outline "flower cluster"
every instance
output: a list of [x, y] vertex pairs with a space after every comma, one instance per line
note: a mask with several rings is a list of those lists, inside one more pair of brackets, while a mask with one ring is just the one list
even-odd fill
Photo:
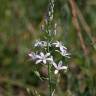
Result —
[[47, 46], [47, 42], [38, 40], [37, 39], [34, 45], [34, 47], [46, 47]]
[[[36, 40], [34, 44], [34, 49], [35, 47], [36, 52], [31, 52], [28, 54], [31, 59], [31, 60], [35, 61], [36, 64], [40, 64], [40, 63], [45, 65], [48, 64], [53, 65], [53, 66], [55, 69], [55, 73], [56, 75], [59, 71], [64, 69], [67, 70], [67, 65], [64, 65], [62, 59], [63, 58], [65, 57], [70, 58], [70, 56], [68, 55], [71, 55], [67, 52], [67, 48], [64, 46], [63, 42], [59, 41], [54, 41], [53, 39], [55, 38], [53, 38], [56, 34], [56, 29], [57, 25], [55, 22], [55, 25], [53, 21], [54, 5], [54, 0], [50, 0], [48, 11], [47, 19], [46, 17], [45, 20], [45, 25], [42, 25], [42, 29], [43, 33], [42, 32], [43, 36], [43, 40]], [[52, 54], [54, 53], [58, 54], [59, 53], [61, 58], [58, 60], [56, 60], [56, 57]], [[54, 29], [53, 27], [54, 25]]]
[[[52, 64], [56, 70], [55, 69], [55, 74], [59, 73], [57, 72], [63, 69], [65, 69], [66, 71], [67, 67], [68, 66], [64, 66], [62, 61], [61, 59], [57, 65], [54, 59], [50, 50], [48, 51], [50, 52], [44, 52], [46, 51], [42, 52], [41, 51], [39, 52], [31, 52], [27, 55], [29, 55], [32, 61], [33, 59], [36, 63], [37, 64], [41, 63], [44, 64]], [[48, 47], [52, 48], [53, 46], [55, 50], [53, 51], [56, 51], [60, 53], [63, 57], [68, 57], [68, 59], [70, 54], [67, 52], [67, 48], [63, 45], [63, 43], [59, 41], [53, 42], [42, 41], [38, 40], [37, 42], [37, 39], [34, 45], [35, 49], [36, 47], [43, 48], [47, 49]]]

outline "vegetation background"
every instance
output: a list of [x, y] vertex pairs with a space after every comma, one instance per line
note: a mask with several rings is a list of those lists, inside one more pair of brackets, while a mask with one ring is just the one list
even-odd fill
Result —
[[[47, 76], [47, 69], [41, 68], [39, 65], [37, 72], [36, 70], [33, 63], [29, 59], [27, 55], [30, 50], [32, 47], [32, 41], [35, 39], [40, 37], [40, 32], [41, 26], [44, 22], [44, 18], [47, 13], [48, 4], [49, 0], [0, 0], [0, 96], [47, 96], [47, 83], [49, 83], [45, 80], [42, 81], [39, 76], [39, 75], [45, 77]], [[68, 65], [69, 65], [69, 69], [67, 73], [62, 72], [59, 74], [61, 74], [59, 83], [56, 88], [57, 90], [57, 95], [55, 96], [96, 96], [96, 0], [56, 0], [54, 18], [54, 20], [57, 24], [57, 38], [62, 40], [66, 46], [67, 46], [69, 51], [71, 54], [71, 59], [67, 61]], [[40, 73], [38, 76], [38, 72]]]

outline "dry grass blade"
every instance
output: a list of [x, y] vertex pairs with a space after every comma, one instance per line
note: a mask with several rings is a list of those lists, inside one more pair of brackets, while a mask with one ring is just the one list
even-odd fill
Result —
[[83, 37], [81, 33], [81, 29], [79, 25], [79, 23], [77, 17], [78, 17], [77, 12], [77, 11], [76, 7], [77, 9], [76, 4], [74, 0], [69, 0], [70, 5], [72, 9], [72, 18], [74, 26], [76, 29], [78, 33], [77, 33], [80, 40], [81, 45], [84, 52], [85, 57], [87, 60], [88, 52], [88, 51], [84, 41]]

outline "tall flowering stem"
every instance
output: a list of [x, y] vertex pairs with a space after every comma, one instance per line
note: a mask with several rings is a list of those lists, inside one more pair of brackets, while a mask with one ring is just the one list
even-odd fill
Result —
[[[47, 29], [44, 30], [48, 31], [48, 35], [49, 35], [47, 39], [48, 40], [48, 42], [51, 42], [52, 38], [49, 39], [49, 36], [52, 37], [52, 30], [51, 27], [52, 27], [53, 17], [55, 16], [53, 14], [54, 13], [54, 0], [50, 0], [50, 2], [49, 2], [49, 8], [48, 8], [48, 19], [47, 19], [47, 24], [46, 25], [47, 25]], [[52, 86], [51, 85], [53, 85], [51, 84], [51, 64], [48, 64], [49, 96], [52, 96]], [[50, 50], [49, 50], [49, 46], [48, 46], [48, 50], [47, 50], [49, 52]], [[49, 40], [48, 39], [49, 39]]]
[[[54, 2], [55, 4], [54, 0], [50, 0], [48, 9], [48, 13], [45, 19], [45, 22], [43, 26], [42, 24], [42, 34], [41, 32], [42, 36], [42, 39], [36, 40], [35, 44], [34, 45], [35, 52], [31, 52], [28, 54], [31, 59], [31, 60], [35, 61], [36, 64], [42, 64], [46, 66], [47, 64], [48, 68], [48, 77], [49, 85], [48, 83], [49, 87], [48, 86], [49, 90], [49, 96], [53, 96], [54, 93], [52, 83], [52, 72], [54, 71], [54, 74], [58, 74], [59, 72], [59, 71], [63, 70], [67, 70], [68, 66], [65, 65], [63, 60], [61, 59], [64, 58], [70, 58], [68, 51], [67, 53], [67, 49], [64, 45], [63, 42], [57, 40], [55, 41], [53, 37], [55, 36], [57, 31], [56, 30], [57, 24], [54, 24], [53, 17], [54, 17], [53, 12], [54, 14]], [[59, 53], [60, 57], [59, 59], [58, 59], [52, 54], [55, 53], [56, 53], [57, 56]], [[53, 70], [55, 69], [55, 71]]]

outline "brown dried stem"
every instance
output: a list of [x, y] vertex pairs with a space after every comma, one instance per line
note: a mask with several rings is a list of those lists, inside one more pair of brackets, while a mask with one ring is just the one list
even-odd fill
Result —
[[79, 25], [78, 18], [77, 10], [76, 7], [77, 9], [76, 5], [75, 0], [69, 0], [70, 5], [72, 9], [72, 20], [75, 28], [76, 28], [78, 36], [79, 37], [82, 49], [83, 49], [85, 58], [87, 59], [88, 53], [88, 51], [86, 45], [85, 45], [83, 37], [81, 33], [81, 29]]
[[80, 19], [80, 22], [83, 28], [91, 40], [93, 45], [94, 44], [95, 44], [94, 38], [92, 37], [91, 33], [92, 31], [88, 24], [86, 22], [83, 16], [81, 11], [77, 5], [78, 4], [75, 4], [76, 6], [78, 18]]

